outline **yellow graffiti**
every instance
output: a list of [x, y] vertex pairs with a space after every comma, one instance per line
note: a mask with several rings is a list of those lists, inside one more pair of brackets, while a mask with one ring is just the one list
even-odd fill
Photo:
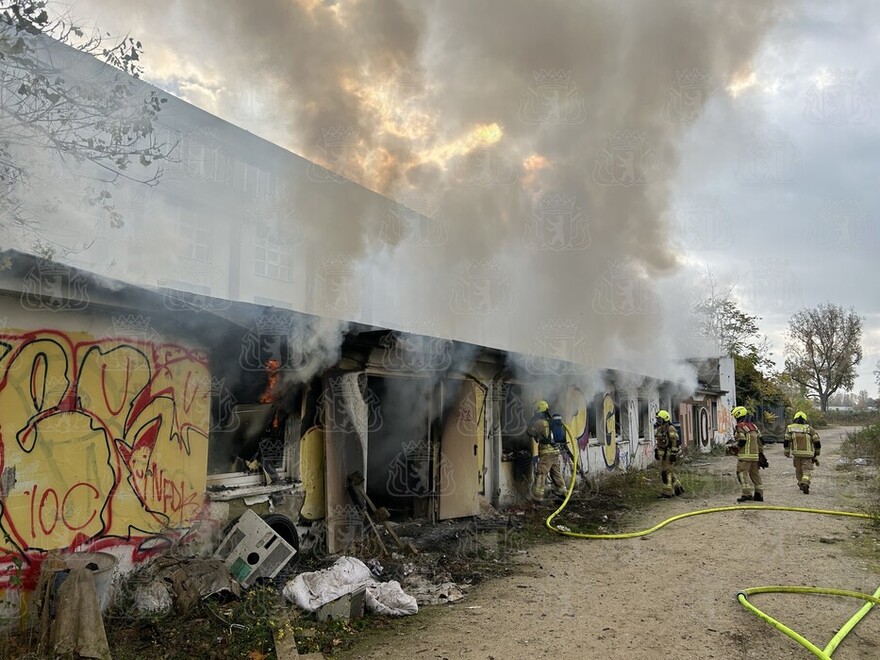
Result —
[[586, 397], [580, 389], [575, 387], [570, 387], [566, 394], [566, 400], [565, 409], [568, 413], [568, 417], [569, 421], [568, 426], [573, 436], [576, 440], [580, 440], [584, 435], [587, 429], [587, 404]]
[[603, 454], [605, 462], [608, 467], [612, 467], [616, 465], [617, 457], [616, 418], [614, 400], [611, 394], [605, 394], [603, 401], [603, 409], [604, 431]]
[[122, 339], [96, 339], [86, 334], [47, 330], [0, 335], [0, 462], [4, 495], [0, 510], [0, 550], [25, 552], [74, 547], [106, 537], [140, 538], [165, 531], [186, 528], [202, 510], [205, 489], [210, 411], [210, 379], [205, 356], [178, 346]]

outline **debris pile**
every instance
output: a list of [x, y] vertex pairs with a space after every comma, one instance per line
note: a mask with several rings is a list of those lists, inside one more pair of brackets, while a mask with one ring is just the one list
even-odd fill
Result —
[[348, 601], [358, 600], [351, 595], [360, 592], [365, 592], [366, 610], [380, 614], [392, 616], [403, 616], [417, 613], [418, 607], [416, 599], [404, 592], [399, 582], [395, 580], [387, 582], [378, 582], [374, 577], [369, 567], [356, 557], [341, 557], [328, 569], [300, 574], [287, 583], [282, 592], [285, 598], [307, 612], [316, 612], [326, 605], [348, 596]]
[[134, 591], [133, 598], [136, 612], [141, 615], [163, 614], [169, 612], [173, 605], [178, 613], [187, 613], [199, 601], [210, 596], [221, 594], [236, 598], [241, 596], [241, 587], [233, 578], [222, 561], [216, 559], [190, 558], [180, 558], [165, 556], [150, 564], [138, 577], [138, 585]]

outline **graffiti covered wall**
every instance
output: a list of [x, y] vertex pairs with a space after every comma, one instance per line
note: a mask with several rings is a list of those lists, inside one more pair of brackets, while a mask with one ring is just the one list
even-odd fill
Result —
[[[182, 536], [203, 509], [206, 483], [211, 382], [205, 353], [174, 344], [115, 338], [96, 339], [86, 334], [53, 330], [13, 331], [0, 333], [0, 586], [33, 586], [44, 551], [60, 549], [96, 550], [121, 545], [130, 546], [134, 560]], [[23, 576], [10, 580], [17, 567], [24, 560]]]

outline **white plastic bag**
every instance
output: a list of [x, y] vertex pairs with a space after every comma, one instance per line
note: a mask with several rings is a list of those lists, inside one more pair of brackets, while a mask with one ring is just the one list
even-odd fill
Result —
[[418, 606], [415, 598], [406, 594], [399, 583], [395, 581], [384, 583], [375, 581], [370, 570], [360, 559], [352, 557], [340, 557], [330, 568], [320, 571], [305, 573], [296, 576], [286, 584], [282, 591], [283, 596], [305, 611], [314, 612], [322, 606], [356, 590], [362, 586], [366, 586], [366, 606], [368, 611], [391, 616], [401, 616], [418, 613]]
[[359, 559], [352, 557], [340, 557], [330, 568], [320, 571], [299, 574], [286, 584], [282, 591], [284, 597], [293, 602], [302, 609], [309, 612], [314, 612], [323, 605], [354, 591], [360, 586], [372, 581], [372, 575], [370, 569]]

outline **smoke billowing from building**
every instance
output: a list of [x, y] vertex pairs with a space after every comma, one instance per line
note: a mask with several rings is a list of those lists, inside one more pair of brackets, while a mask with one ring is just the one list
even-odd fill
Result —
[[686, 311], [662, 279], [675, 273], [677, 261], [669, 236], [669, 199], [679, 162], [681, 136], [703, 115], [707, 102], [750, 65], [770, 21], [773, 3], [549, 1], [431, 2], [336, 2], [277, 0], [254, 6], [230, 0], [136, 3], [87, 0], [76, 11], [90, 12], [105, 29], [133, 32], [147, 44], [147, 78], [180, 94], [183, 98], [400, 202], [383, 217], [355, 217], [328, 222], [305, 217], [311, 246], [345, 245], [356, 266], [348, 277], [369, 287], [369, 322], [409, 331], [415, 318], [438, 335], [595, 367], [616, 366], [640, 373], [678, 377], [668, 360], [690, 334]]

